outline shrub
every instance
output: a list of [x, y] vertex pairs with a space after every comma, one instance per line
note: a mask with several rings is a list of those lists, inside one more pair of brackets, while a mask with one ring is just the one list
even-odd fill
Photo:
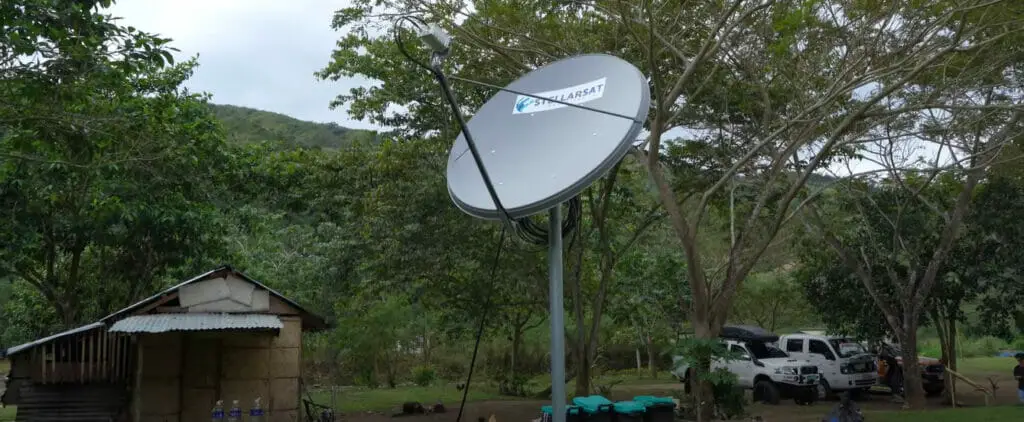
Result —
[[520, 397], [526, 397], [530, 395], [530, 391], [532, 384], [531, 377], [524, 374], [516, 374], [515, 376], [511, 377], [504, 373], [499, 373], [494, 375], [494, 380], [498, 383], [499, 394], [507, 396]]
[[[729, 420], [741, 417], [746, 414], [746, 398], [745, 391], [737, 385], [738, 381], [736, 375], [723, 368], [712, 369], [709, 373], [700, 374], [700, 379], [711, 383], [714, 406], [715, 419]], [[734, 358], [717, 339], [703, 340], [688, 338], [677, 343], [679, 354], [687, 364], [694, 368], [702, 361], [707, 362], [717, 358], [722, 358], [729, 360]], [[697, 405], [695, 396], [680, 397], [681, 405], [685, 409], [680, 411], [682, 418], [694, 417]]]
[[712, 381], [715, 406], [717, 416], [722, 419], [727, 420], [741, 417], [746, 414], [746, 397], [744, 389], [738, 386], [736, 376], [723, 368], [719, 368], [713, 371], [714, 380]]
[[1024, 351], [1024, 337], [1018, 337], [1013, 341], [1012, 346], [1013, 349], [1019, 351]]
[[423, 387], [433, 384], [437, 377], [435, 370], [429, 366], [418, 366], [413, 369], [413, 382], [417, 385]]
[[960, 348], [960, 355], [965, 358], [976, 357], [989, 357], [994, 356], [1002, 350], [1009, 348], [1009, 344], [1000, 338], [989, 336], [963, 341]]
[[606, 397], [610, 397], [612, 395], [612, 391], [615, 386], [623, 382], [624, 381], [620, 379], [616, 379], [612, 378], [607, 381], [602, 382], [596, 385], [596, 388], [599, 394]]

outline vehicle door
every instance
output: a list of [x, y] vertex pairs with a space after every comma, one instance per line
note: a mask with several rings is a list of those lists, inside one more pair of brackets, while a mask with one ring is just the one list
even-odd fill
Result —
[[729, 349], [731, 353], [736, 358], [727, 363], [729, 371], [737, 376], [738, 385], [744, 388], [752, 388], [755, 374], [755, 367], [752, 356], [748, 350], [743, 346], [739, 344], [731, 344]]
[[839, 379], [841, 375], [837, 357], [830, 347], [825, 341], [814, 339], [808, 339], [807, 346], [809, 360], [818, 366], [819, 370], [826, 379], [835, 387], [839, 387], [835, 380]]
[[784, 350], [790, 357], [801, 360], [808, 359], [808, 355], [806, 351], [806, 340], [802, 338], [786, 338], [783, 345]]

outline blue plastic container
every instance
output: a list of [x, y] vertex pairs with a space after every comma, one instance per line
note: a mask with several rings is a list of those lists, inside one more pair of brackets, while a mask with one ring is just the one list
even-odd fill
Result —
[[[566, 407], [566, 422], [581, 422], [581, 409], [577, 406], [570, 405]], [[553, 406], [547, 405], [541, 407], [542, 413], [542, 422], [551, 422], [553, 419]]]
[[605, 397], [596, 395], [573, 398], [572, 403], [577, 406], [582, 410], [582, 418], [583, 422], [612, 422], [613, 418], [613, 403]]
[[647, 410], [646, 406], [642, 403], [634, 401], [621, 401], [613, 404], [614, 415], [613, 419], [617, 422], [642, 422], [644, 421]]
[[647, 422], [673, 422], [675, 419], [675, 411], [676, 405], [673, 399], [668, 397], [642, 396], [635, 396], [633, 401], [641, 403], [647, 408], [644, 419]]

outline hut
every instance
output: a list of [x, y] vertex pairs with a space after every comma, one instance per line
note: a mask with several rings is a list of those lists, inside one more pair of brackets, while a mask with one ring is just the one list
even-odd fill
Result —
[[17, 421], [96, 421], [173, 422], [207, 420], [216, 401], [223, 400], [226, 409], [235, 399], [246, 412], [259, 397], [268, 422], [300, 421], [301, 332], [327, 328], [325, 321], [284, 296], [226, 265], [181, 283], [92, 323], [6, 350], [11, 363], [7, 390], [0, 400], [5, 405], [18, 405]]

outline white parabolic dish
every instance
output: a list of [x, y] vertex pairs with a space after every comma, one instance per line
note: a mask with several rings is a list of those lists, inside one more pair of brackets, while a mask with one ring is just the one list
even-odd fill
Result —
[[[506, 87], [511, 90], [557, 100], [634, 118], [629, 119], [501, 91], [485, 103], [467, 124], [500, 201], [512, 218], [520, 218], [544, 211], [576, 196], [623, 158], [641, 131], [649, 109], [650, 97], [648, 82], [642, 73], [630, 63], [611, 55], [593, 54], [562, 59], [530, 72]], [[494, 220], [500, 217], [464, 137], [460, 133], [450, 152], [447, 169], [447, 186], [453, 202], [466, 213], [478, 218]]]

